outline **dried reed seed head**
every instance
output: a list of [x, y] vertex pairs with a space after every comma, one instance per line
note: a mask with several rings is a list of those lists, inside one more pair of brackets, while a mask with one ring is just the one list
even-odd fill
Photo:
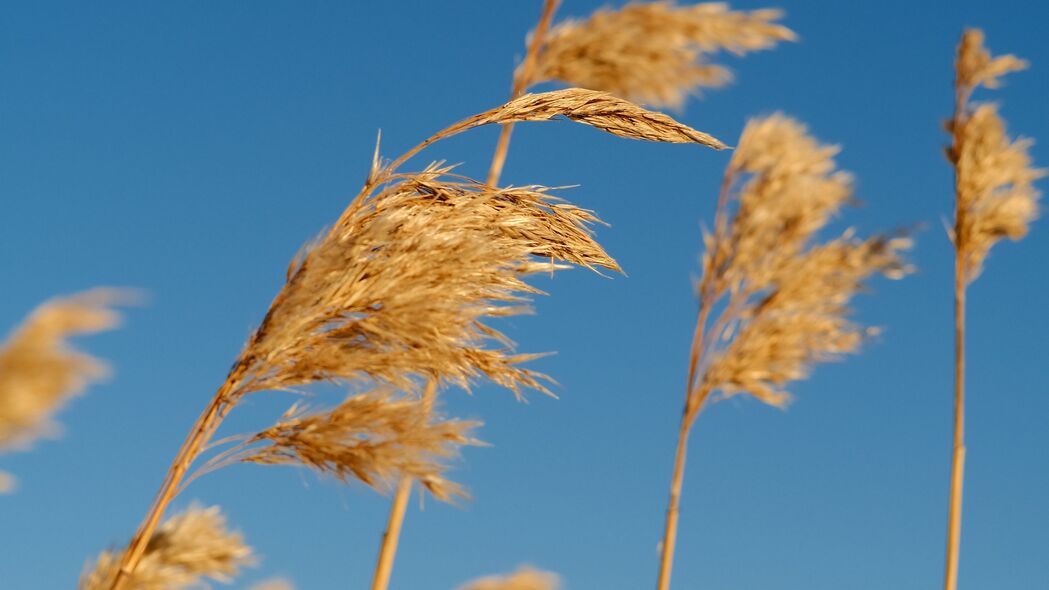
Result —
[[555, 574], [535, 569], [525, 566], [510, 574], [503, 576], [491, 576], [478, 579], [461, 586], [458, 590], [557, 590], [560, 586], [560, 578]]
[[466, 495], [460, 486], [445, 479], [443, 460], [457, 455], [460, 446], [478, 444], [470, 433], [481, 423], [444, 419], [425, 402], [407, 397], [399, 397], [387, 391], [376, 391], [349, 397], [331, 411], [309, 414], [295, 407], [278, 423], [253, 437], [249, 444], [259, 443], [245, 452], [242, 461], [264, 464], [301, 464], [332, 475], [344, 481], [354, 477], [384, 494], [403, 477], [417, 480], [438, 499], [445, 501]]
[[66, 341], [72, 336], [111, 329], [119, 323], [119, 315], [111, 307], [129, 300], [129, 292], [111, 289], [95, 289], [74, 296], [54, 299], [39, 306], [0, 348], [0, 451], [28, 446], [34, 439], [55, 433], [58, 428], [50, 419], [69, 398], [80, 393], [92, 382], [104, 377], [108, 371], [106, 365], [94, 357], [71, 349]]
[[726, 149], [726, 145], [714, 137], [683, 124], [664, 114], [648, 110], [606, 92], [579, 88], [571, 88], [555, 91], [523, 95], [498, 108], [478, 115], [476, 124], [509, 123], [524, 121], [545, 121], [562, 116], [574, 121], [586, 124], [621, 137], [650, 141], [676, 143], [696, 143], [716, 149]]
[[[1013, 140], [1008, 137], [1004, 123], [993, 105], [983, 104], [973, 108], [963, 103], [949, 127], [954, 140], [948, 154], [956, 170], [956, 223], [952, 237], [963, 260], [964, 281], [970, 282], [979, 276], [985, 259], [992, 246], [1002, 238], [1020, 239], [1026, 235], [1029, 225], [1038, 215], [1037, 201], [1040, 195], [1033, 183], [1045, 175], [1045, 170], [1034, 168], [1028, 152], [1032, 142], [1028, 140]], [[956, 65], [956, 89], [964, 100], [975, 86], [998, 87], [1000, 75], [1026, 68], [1026, 62], [1011, 55], [992, 58], [983, 45], [983, 33], [978, 30], [968, 30], [963, 34]]]
[[728, 51], [738, 55], [773, 47], [777, 42], [795, 40], [795, 34], [789, 29], [775, 22], [783, 16], [779, 10], [731, 11], [723, 2], [681, 6], [669, 2], [633, 3], [617, 10], [601, 9], [586, 20], [566, 20], [555, 25], [547, 35], [539, 53], [534, 83], [550, 80], [559, 80], [574, 86], [606, 91], [639, 103], [662, 107], [680, 108], [687, 97], [702, 87], [720, 87], [731, 80], [731, 71], [708, 61], [710, 55], [719, 51]]
[[507, 337], [482, 323], [488, 318], [527, 312], [527, 295], [540, 292], [524, 281], [528, 274], [565, 268], [562, 263], [618, 270], [618, 264], [594, 241], [590, 227], [599, 220], [590, 212], [558, 201], [543, 187], [494, 188], [451, 175], [451, 167], [433, 166], [421, 173], [398, 175], [363, 204], [348, 211], [339, 225], [305, 251], [242, 357], [249, 370], [240, 392], [296, 387], [322, 380], [347, 380], [364, 377], [406, 388], [431, 376], [467, 387], [472, 379], [483, 376], [518, 393], [525, 389], [545, 390], [541, 376], [518, 366], [531, 356], [512, 354]]
[[[242, 567], [252, 564], [255, 560], [251, 548], [244, 544], [241, 534], [229, 531], [224, 517], [217, 507], [204, 508], [194, 505], [184, 512], [171, 517], [162, 524], [148, 544], [144, 556], [126, 586], [131, 590], [175, 590], [201, 587], [205, 579], [228, 582], [237, 575]], [[119, 552], [104, 551], [92, 566], [82, 574], [79, 583], [80, 590], [105, 590], [110, 588], [119, 569], [121, 556]]]
[[738, 178], [744, 179], [737, 195], [738, 205], [727, 239], [720, 241], [721, 252], [708, 253], [708, 264], [718, 263], [718, 269], [707, 269], [713, 281], [722, 286], [746, 280], [759, 289], [771, 283], [781, 261], [797, 255], [816, 232], [827, 224], [852, 197], [852, 180], [849, 174], [835, 170], [834, 157], [840, 149], [836, 146], [823, 145], [809, 135], [804, 125], [780, 113], [747, 122], [727, 172], [731, 182]]
[[968, 29], [963, 34], [958, 50], [956, 65], [956, 86], [974, 88], [981, 85], [987, 88], [997, 88], [1001, 84], [999, 77], [1008, 73], [1022, 70], [1028, 67], [1028, 62], [1010, 54], [992, 58], [989, 52], [984, 45], [984, 33], [978, 29]]
[[912, 270], [900, 254], [912, 244], [905, 236], [856, 239], [851, 230], [837, 239], [821, 244], [812, 244], [814, 237], [851, 197], [848, 176], [836, 171], [832, 157], [838, 149], [820, 144], [798, 123], [779, 114], [748, 123], [727, 173], [730, 186], [736, 174], [748, 177], [738, 192], [735, 216], [718, 235], [706, 237], [706, 243], [716, 251], [705, 255], [702, 295], [714, 301], [727, 296], [728, 300], [715, 333], [710, 334], [711, 355], [696, 389], [728, 396], [745, 392], [770, 405], [782, 406], [790, 399], [783, 386], [807, 376], [812, 365], [856, 351], [864, 336], [872, 332], [848, 320], [848, 303], [873, 274], [899, 279]]

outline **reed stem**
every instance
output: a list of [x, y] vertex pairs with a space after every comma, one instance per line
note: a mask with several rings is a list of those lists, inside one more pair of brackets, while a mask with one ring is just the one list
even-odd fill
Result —
[[[411, 477], [402, 477], [398, 483], [388, 518], [386, 529], [383, 534], [370, 590], [386, 590], [389, 584], [400, 535], [413, 482]], [[421, 401], [427, 408], [428, 413], [432, 408], [435, 398], [437, 380], [432, 378], [427, 383]]]
[[242, 365], [238, 364], [219, 389], [210, 403], [198, 418], [171, 465], [149, 511], [122, 555], [120, 566], [111, 586], [111, 590], [121, 590], [129, 581], [143, 556], [154, 533], [170, 503], [177, 494], [181, 483], [189, 468], [205, 447], [224, 417], [229, 408], [228, 397], [238, 384], [243, 373]]

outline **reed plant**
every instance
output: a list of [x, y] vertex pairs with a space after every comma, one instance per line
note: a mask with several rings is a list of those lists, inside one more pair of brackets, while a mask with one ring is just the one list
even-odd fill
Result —
[[744, 393], [776, 408], [788, 404], [787, 384], [807, 377], [813, 365], [856, 352], [863, 341], [876, 332], [849, 319], [848, 303], [874, 274], [898, 279], [910, 270], [900, 254], [912, 244], [905, 235], [887, 235], [860, 239], [851, 228], [834, 239], [823, 240], [819, 233], [852, 199], [851, 175], [837, 170], [833, 157], [839, 148], [818, 143], [800, 122], [777, 114], [748, 122], [726, 170], [719, 191], [712, 233], [705, 233], [701, 278], [697, 286], [698, 310], [689, 356], [684, 404], [675, 454], [657, 584], [658, 590], [668, 590], [676, 542], [689, 432], [702, 410], [711, 402]]
[[944, 588], [954, 590], [957, 586], [962, 518], [961, 514], [965, 459], [965, 325], [967, 288], [981, 273], [985, 259], [993, 245], [1004, 238], [1018, 240], [1024, 237], [1037, 214], [1039, 193], [1032, 183], [1046, 173], [1033, 167], [1028, 151], [1032, 142], [1026, 139], [1014, 140], [1007, 135], [1004, 122], [994, 104], [974, 104], [971, 99], [974, 92], [981, 87], [992, 89], [999, 87], [1001, 76], [1027, 68], [1026, 62], [1012, 55], [992, 57], [984, 45], [984, 34], [976, 28], [963, 32], [955, 60], [954, 112], [946, 127], [952, 139], [946, 153], [954, 171], [955, 212], [950, 234], [955, 252], [954, 279], [954, 406], [953, 437]]
[[525, 389], [544, 390], [543, 376], [521, 366], [533, 356], [514, 353], [507, 337], [484, 323], [486, 319], [525, 313], [528, 296], [539, 292], [524, 280], [531, 274], [552, 272], [570, 265], [618, 270], [618, 266], [593, 238], [591, 227], [598, 219], [590, 212], [557, 200], [545, 187], [499, 188], [457, 175], [452, 167], [435, 163], [416, 173], [401, 173], [399, 167], [429, 144], [482, 125], [567, 118], [624, 138], [723, 147], [719, 141], [672, 119], [602, 92], [570, 89], [526, 95], [447, 127], [388, 164], [380, 158], [378, 146], [365, 184], [333, 226], [308, 246], [290, 264], [285, 283], [178, 452], [146, 517], [122, 554], [110, 588], [128, 587], [145, 556], [166, 508], [183, 487], [191, 467], [209, 446], [220, 423], [247, 395], [263, 391], [296, 391], [321, 381], [379, 390], [353, 396], [334, 409], [303, 413], [296, 407], [271, 428], [236, 439], [237, 449], [202, 467], [206, 470], [235, 461], [302, 464], [343, 478], [353, 475], [384, 490], [392, 477], [419, 477], [439, 497], [449, 498], [458, 489], [444, 481], [441, 458], [468, 441], [470, 424], [443, 420], [428, 412], [438, 386], [466, 386], [482, 376], [521, 395]]

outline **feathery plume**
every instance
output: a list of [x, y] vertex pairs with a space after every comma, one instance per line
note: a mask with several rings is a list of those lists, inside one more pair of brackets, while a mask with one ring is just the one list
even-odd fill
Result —
[[[709, 57], [720, 50], [739, 55], [772, 47], [778, 42], [795, 40], [795, 34], [788, 28], [775, 22], [783, 16], [779, 10], [732, 11], [724, 3], [710, 3], [682, 6], [667, 2], [633, 3], [617, 10], [601, 9], [584, 21], [570, 19], [558, 23], [548, 32], [540, 49], [531, 85], [550, 80], [559, 80], [574, 86], [607, 91], [638, 103], [661, 107], [679, 108], [688, 96], [702, 87], [718, 87], [730, 82], [732, 75], [727, 68], [709, 62]], [[516, 75], [525, 75], [523, 68]]]
[[[141, 561], [127, 583], [132, 590], [176, 590], [200, 587], [206, 578], [227, 583], [238, 574], [241, 568], [255, 562], [251, 548], [245, 545], [241, 534], [229, 531], [224, 517], [217, 506], [204, 509], [194, 505], [182, 513], [170, 518], [162, 524], [150, 541]], [[82, 574], [79, 585], [80, 590], [106, 590], [111, 586], [119, 568], [120, 554], [105, 550], [92, 566]]]
[[111, 329], [119, 323], [119, 315], [111, 307], [128, 300], [127, 292], [110, 289], [96, 289], [73, 296], [53, 299], [39, 306], [0, 348], [0, 451], [28, 447], [35, 439], [55, 433], [59, 427], [50, 419], [70, 398], [80, 393], [91, 383], [105, 376], [108, 369], [103, 362], [87, 354], [72, 350], [66, 340], [74, 335], [98, 332]]
[[1029, 140], [1013, 140], [1008, 137], [1005, 126], [994, 105], [983, 104], [972, 107], [968, 101], [976, 87], [998, 88], [1001, 75], [1027, 68], [1027, 62], [1012, 55], [992, 57], [983, 45], [983, 34], [978, 30], [968, 30], [964, 34], [959, 48], [956, 69], [956, 113], [949, 125], [953, 140], [948, 155], [956, 171], [956, 224], [952, 237], [964, 263], [964, 279], [967, 284], [979, 276], [989, 249], [1002, 238], [1017, 240], [1025, 236], [1029, 225], [1037, 216], [1039, 193], [1032, 183], [1045, 175], [1045, 170], [1033, 168], [1028, 151], [1033, 142]]
[[460, 587], [459, 590], [557, 590], [560, 586], [560, 581], [558, 575], [525, 566], [510, 574], [503, 576], [489, 576], [472, 581]]
[[696, 391], [717, 391], [726, 396], [744, 391], [769, 404], [782, 406], [788, 399], [782, 385], [806, 377], [811, 364], [856, 351], [867, 331], [846, 319], [848, 302], [870, 275], [880, 274], [899, 279], [910, 269], [898, 255], [911, 244], [906, 237], [875, 237], [861, 241], [849, 231], [839, 238], [818, 246], [811, 244], [815, 235], [851, 198], [851, 178], [845, 173], [835, 171], [833, 156], [838, 148], [821, 145], [808, 135], [803, 125], [779, 114], [748, 123], [727, 172], [728, 186], [738, 177], [747, 177], [737, 196], [738, 206], [733, 220], [716, 236], [707, 236], [706, 242], [716, 244], [716, 252], [705, 254], [701, 294], [706, 305], [727, 296], [731, 301], [709, 337], [706, 369]]
[[667, 115], [645, 109], [629, 101], [618, 98], [607, 92], [580, 88], [570, 88], [561, 90], [524, 95], [511, 101], [500, 107], [479, 115], [477, 124], [518, 122], [523, 121], [547, 121], [559, 116], [594, 127], [620, 137], [650, 141], [676, 143], [696, 143], [719, 150], [728, 147], [718, 139], [680, 123]]
[[[910, 247], [910, 240], [904, 236], [857, 239], [850, 230], [835, 239], [819, 244], [816, 235], [851, 199], [851, 177], [837, 170], [833, 158], [838, 150], [814, 140], [801, 123], [777, 114], [748, 123], [727, 169], [719, 196], [713, 234], [704, 234], [703, 272], [698, 286], [699, 310], [690, 354], [684, 412], [678, 437], [657, 589], [668, 590], [675, 546], [688, 434], [696, 418], [714, 394], [721, 398], [744, 393], [778, 408], [788, 403], [787, 383], [807, 377], [812, 365], [856, 351], [866, 335], [871, 332], [848, 319], [850, 300], [873, 274], [899, 279], [911, 269], [901, 258], [901, 252]], [[715, 308], [720, 312], [710, 321]]]
[[[527, 274], [557, 270], [567, 263], [618, 270], [618, 266], [593, 239], [590, 225], [598, 221], [591, 212], [558, 202], [542, 187], [500, 189], [451, 175], [451, 167], [436, 165], [416, 174], [397, 175], [371, 198], [350, 210], [328, 234], [306, 249], [293, 264], [286, 285], [242, 355], [243, 378], [237, 392], [292, 388], [323, 380], [349, 380], [362, 376], [409, 390], [415, 380], [433, 377], [467, 387], [472, 378], [484, 376], [518, 393], [524, 388], [545, 390], [539, 376], [517, 365], [532, 357], [507, 353], [508, 338], [482, 323], [483, 319], [526, 312], [525, 296], [540, 292], [523, 281]], [[500, 349], [484, 346], [493, 341]]]
[[354, 477], [383, 493], [387, 493], [402, 476], [417, 480], [438, 499], [445, 501], [466, 495], [459, 485], [444, 479], [442, 459], [455, 456], [459, 446], [478, 443], [469, 435], [480, 423], [444, 419], [421, 401], [384, 391], [375, 391], [350, 397], [331, 411], [308, 414], [304, 409], [292, 407], [279, 422], [248, 440], [248, 449], [237, 456], [239, 461], [266, 464], [302, 464], [344, 480]]

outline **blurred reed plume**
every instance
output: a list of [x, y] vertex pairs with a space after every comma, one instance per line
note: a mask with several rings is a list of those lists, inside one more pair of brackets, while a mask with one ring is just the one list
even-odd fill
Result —
[[[76, 335], [93, 333], [111, 329], [119, 324], [120, 316], [112, 307], [130, 300], [130, 292], [99, 288], [68, 297], [51, 299], [34, 310], [0, 347], [0, 452], [27, 449], [39, 438], [56, 434], [60, 427], [51, 419], [70, 398], [82, 392], [89, 384], [107, 376], [108, 368], [102, 361], [88, 354], [74, 350], [68, 344], [68, 339]], [[0, 471], [0, 493], [14, 488], [14, 478]]]
[[[796, 36], [789, 28], [775, 22], [783, 17], [780, 10], [732, 11], [725, 3], [708, 3], [680, 6], [671, 1], [632, 3], [617, 10], [602, 8], [585, 20], [567, 19], [553, 26], [540, 49], [532, 84], [556, 80], [575, 86], [606, 91], [638, 103], [661, 107], [680, 108], [688, 96], [702, 87], [720, 87], [732, 80], [731, 70], [708, 61], [716, 52], [726, 51], [738, 55], [771, 48], [779, 42], [795, 40]], [[525, 75], [520, 67], [517, 75]]]
[[955, 250], [954, 315], [955, 323], [954, 427], [945, 574], [945, 589], [956, 589], [960, 540], [962, 496], [965, 455], [964, 427], [965, 299], [967, 285], [978, 277], [990, 248], [1002, 238], [1017, 240], [1025, 236], [1038, 211], [1037, 201], [1039, 194], [1032, 183], [1045, 175], [1045, 171], [1033, 168], [1028, 151], [1032, 141], [1010, 139], [994, 104], [971, 104], [971, 95], [978, 87], [997, 88], [1002, 75], [1027, 68], [1026, 62], [1012, 55], [992, 57], [983, 44], [984, 36], [980, 30], [972, 29], [964, 31], [957, 51], [954, 112], [947, 126], [952, 141], [946, 153], [955, 171], [955, 216], [951, 237]]
[[[732, 76], [727, 68], [709, 62], [709, 57], [721, 50], [739, 55], [775, 46], [777, 42], [795, 40], [795, 33], [776, 21], [783, 16], [779, 10], [732, 11], [724, 3], [706, 3], [679, 7], [671, 1], [629, 4], [618, 10], [601, 9], [586, 20], [569, 19], [552, 24], [559, 0], [545, 0], [540, 20], [528, 39], [526, 56], [514, 73], [510, 98], [518, 98], [534, 85], [550, 81], [560, 81], [573, 86], [610, 93], [633, 102], [660, 107], [680, 108], [687, 97], [702, 87], [717, 87], [728, 83]], [[488, 184], [497, 185], [505, 162], [512, 131], [512, 123], [503, 125], [488, 176]]]
[[[163, 522], [152, 538], [134, 574], [128, 577], [127, 587], [136, 590], [176, 590], [200, 588], [205, 579], [228, 582], [237, 575], [242, 567], [253, 564], [255, 559], [251, 548], [244, 543], [242, 535], [228, 530], [225, 518], [217, 506], [204, 509], [195, 505]], [[120, 554], [105, 550], [92, 566], [82, 574], [79, 585], [80, 590], [105, 590], [113, 584], [119, 568]]]
[[[716, 140], [666, 117], [601, 93], [569, 89], [520, 99], [453, 124], [386, 164], [376, 152], [366, 183], [333, 226], [291, 261], [285, 283], [177, 454], [147, 515], [121, 557], [119, 571], [110, 588], [123, 588], [145, 555], [156, 527], [195, 460], [205, 451], [222, 420], [247, 394], [265, 390], [296, 390], [317, 382], [390, 386], [410, 395], [425, 381], [423, 400], [396, 402], [393, 397], [353, 398], [329, 413], [307, 417], [288, 414], [283, 422], [248, 439], [273, 445], [255, 459], [267, 462], [301, 462], [344, 477], [350, 475], [413, 477], [419, 461], [364, 465], [362, 459], [378, 460], [387, 456], [334, 449], [333, 445], [351, 443], [356, 450], [363, 448], [346, 433], [361, 428], [361, 421], [351, 415], [380, 399], [395, 406], [381, 415], [387, 435], [392, 425], [419, 424], [419, 415], [403, 404], [422, 404], [428, 412], [438, 385], [464, 385], [483, 376], [520, 394], [526, 388], [543, 390], [542, 377], [519, 366], [534, 356], [515, 354], [508, 338], [484, 323], [486, 319], [524, 313], [528, 296], [540, 292], [525, 282], [527, 275], [578, 265], [616, 270], [618, 266], [593, 239], [591, 226], [599, 221], [591, 212], [557, 201], [545, 187], [499, 188], [453, 174], [452, 168], [436, 163], [417, 173], [400, 173], [398, 167], [431, 143], [484, 124], [565, 117], [627, 138], [708, 144]], [[399, 435], [431, 459], [450, 454], [455, 446], [468, 441], [465, 423], [426, 422], [429, 433], [415, 440]], [[447, 498], [455, 488], [436, 486], [435, 466], [423, 474]]]
[[489, 576], [472, 581], [460, 587], [459, 590], [556, 590], [561, 587], [558, 575], [524, 566], [509, 575], [501, 576]]
[[870, 331], [849, 320], [848, 303], [873, 274], [898, 279], [910, 270], [900, 254], [911, 242], [904, 236], [878, 236], [861, 240], [850, 230], [831, 240], [819, 243], [817, 234], [851, 199], [851, 177], [835, 169], [834, 157], [838, 148], [817, 143], [800, 123], [778, 114], [748, 122], [726, 171], [719, 194], [713, 234], [704, 234], [705, 251], [702, 261], [702, 276], [698, 286], [699, 309], [689, 360], [686, 397], [678, 439], [662, 552], [658, 589], [669, 588], [688, 435], [694, 421], [709, 400], [745, 393], [767, 404], [782, 408], [789, 398], [784, 386], [807, 376], [813, 365], [856, 351]]

